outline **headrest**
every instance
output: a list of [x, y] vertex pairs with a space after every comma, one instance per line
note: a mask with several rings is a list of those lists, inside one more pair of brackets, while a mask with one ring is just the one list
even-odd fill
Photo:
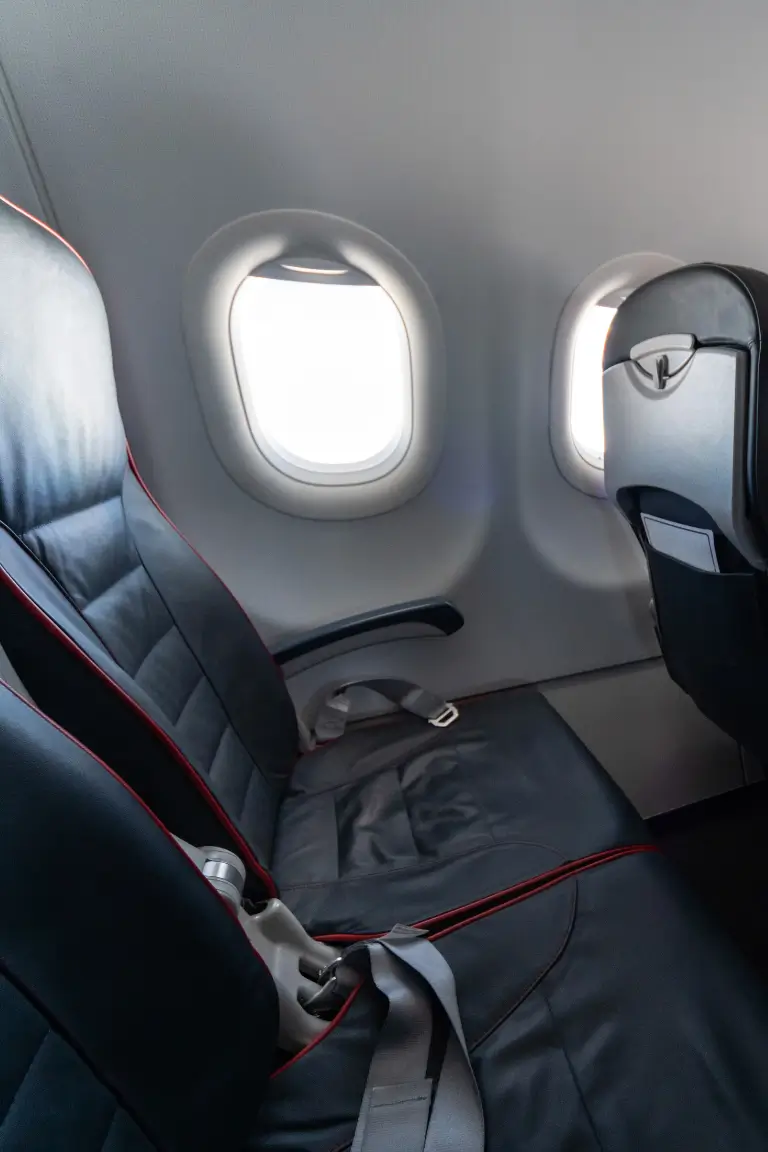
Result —
[[621, 304], [611, 325], [604, 353], [604, 369], [630, 359], [632, 348], [645, 341], [668, 333], [684, 333], [693, 335], [698, 346], [725, 344], [748, 348], [756, 345], [761, 331], [761, 320], [768, 323], [768, 276], [761, 272], [741, 267], [712, 264], [698, 264], [675, 269], [649, 282], [635, 291]]
[[98, 504], [119, 493], [126, 461], [124, 433], [116, 399], [109, 334], [103, 302], [93, 277], [76, 253], [59, 236], [0, 198], [0, 520], [22, 538], [36, 528]]
[[637, 289], [620, 305], [609, 332], [604, 353], [604, 405], [606, 436], [605, 477], [607, 494], [625, 507], [624, 494], [641, 488], [669, 491], [703, 510], [750, 564], [765, 567], [768, 554], [768, 479], [764, 480], [768, 461], [768, 409], [768, 356], [762, 349], [761, 332], [768, 323], [768, 276], [756, 270], [713, 264], [701, 264], [675, 269]]

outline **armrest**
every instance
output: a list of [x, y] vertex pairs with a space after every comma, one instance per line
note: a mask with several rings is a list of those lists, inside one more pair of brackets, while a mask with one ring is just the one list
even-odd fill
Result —
[[336, 621], [295, 638], [273, 650], [272, 655], [276, 662], [281, 665], [332, 645], [369, 632], [378, 631], [396, 626], [413, 624], [426, 626], [448, 636], [458, 631], [464, 624], [464, 617], [451, 602], [441, 598], [429, 598], [386, 607]]

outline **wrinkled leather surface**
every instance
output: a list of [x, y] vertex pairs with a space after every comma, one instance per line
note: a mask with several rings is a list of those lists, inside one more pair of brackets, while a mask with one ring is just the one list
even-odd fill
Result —
[[[750, 969], [714, 931], [656, 854], [641, 854], [608, 864], [445, 936], [437, 942], [456, 975], [460, 1007], [486, 1114], [486, 1152], [608, 1152], [726, 1152], [760, 1152], [768, 1140], [768, 996]], [[353, 1133], [380, 1011], [373, 993], [362, 992], [340, 1024], [319, 1045], [275, 1076], [248, 1148], [253, 1152], [326, 1152], [347, 1146]]]
[[[225, 588], [155, 508], [128, 469], [123, 429], [116, 401], [108, 328], [100, 293], [88, 271], [60, 241], [5, 205], [0, 203], [0, 278], [5, 286], [0, 313], [0, 485], [0, 565], [112, 680], [119, 684], [171, 738], [265, 864], [270, 859], [278, 793], [296, 758], [297, 730], [291, 699], [256, 633]], [[71, 677], [62, 654], [50, 656], [51, 638], [25, 609], [7, 590], [0, 619], [0, 640], [31, 695], [49, 713], [111, 763], [153, 802], [157, 792], [125, 758], [127, 719], [115, 726], [100, 707], [75, 707], [62, 682]], [[163, 806], [162, 815], [180, 834], [192, 837], [203, 822], [193, 810], [201, 804], [188, 777], [161, 747], [153, 748], [156, 771], [171, 774], [178, 799], [178, 822]], [[78, 687], [94, 675], [81, 667]]]
[[618, 845], [643, 842], [648, 836], [635, 810], [538, 691], [522, 690], [497, 694], [463, 705], [460, 720], [446, 730], [434, 729], [411, 717], [347, 733], [343, 740], [303, 757], [292, 778], [289, 792], [280, 809], [273, 868], [283, 899], [314, 933], [385, 931], [398, 919], [415, 922], [478, 899], [571, 859]]
[[[264, 1090], [276, 1043], [277, 1007], [274, 983], [229, 911], [182, 852], [122, 784], [86, 752], [4, 687], [0, 687], [0, 1037], [0, 1102], [7, 1101], [6, 1125], [13, 1122], [12, 1088], [31, 1095], [31, 1104], [17, 1115], [26, 1143], [11, 1143], [6, 1128], [0, 1128], [0, 1147], [37, 1149], [100, 1149], [92, 1130], [103, 1116], [102, 1141], [116, 1141], [114, 1150], [143, 1147], [119, 1119], [116, 1133], [108, 1133], [111, 1112], [117, 1104], [151, 1143], [166, 1152], [237, 1151]], [[83, 1107], [65, 1121], [82, 1138], [68, 1143], [56, 1135], [55, 1103], [68, 1091], [71, 1108]], [[39, 1016], [44, 1019], [52, 1037], [41, 1034]], [[12, 1027], [17, 1042], [7, 1043]]]
[[[306, 924], [321, 932], [390, 927], [396, 919], [421, 919], [495, 891], [567, 858], [641, 837], [640, 823], [617, 791], [547, 705], [533, 693], [473, 706], [457, 726], [441, 733], [418, 721], [351, 733], [340, 744], [302, 760], [291, 779], [290, 796], [280, 803], [297, 748], [296, 718], [287, 692], [253, 628], [223, 586], [168, 523], [128, 469], [113, 379], [107, 322], [97, 288], [87, 271], [65, 245], [5, 205], [0, 205], [0, 278], [11, 287], [0, 308], [0, 514], [0, 642], [34, 700], [117, 770], [176, 833], [196, 843], [218, 842], [244, 855], [253, 872], [252, 896], [261, 893], [259, 864], [272, 866], [290, 904]], [[45, 623], [55, 623], [77, 647], [74, 653]], [[12, 580], [45, 617], [19, 599]]]

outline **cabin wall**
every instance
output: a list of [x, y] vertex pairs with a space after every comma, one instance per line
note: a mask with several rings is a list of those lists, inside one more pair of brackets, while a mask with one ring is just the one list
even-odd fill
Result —
[[[644, 560], [616, 510], [570, 487], [555, 467], [548, 434], [549, 370], [555, 323], [572, 289], [603, 261], [630, 251], [658, 251], [682, 259], [726, 259], [768, 266], [765, 196], [768, 154], [761, 146], [768, 86], [760, 31], [768, 18], [758, 0], [617, 5], [611, 0], [480, 0], [230, 0], [225, 4], [107, 0], [2, 0], [0, 55], [58, 224], [91, 264], [103, 288], [112, 324], [119, 394], [131, 443], [147, 481], [173, 518], [228, 582], [269, 639], [357, 611], [440, 592], [456, 600], [468, 626], [450, 641], [408, 641], [345, 656], [345, 675], [390, 669], [456, 695], [633, 664], [656, 657]], [[320, 208], [376, 230], [415, 263], [439, 304], [446, 336], [448, 423], [442, 463], [424, 492], [392, 513], [360, 521], [313, 521], [287, 516], [247, 496], [222, 468], [207, 438], [183, 346], [179, 304], [185, 268], [200, 244], [220, 226], [244, 214], [279, 207]], [[0, 114], [0, 190], [33, 208], [42, 208], [5, 121]], [[694, 762], [702, 748], [721, 751], [709, 790], [737, 781], [738, 759], [702, 720], [688, 718]], [[669, 715], [690, 717], [683, 700], [666, 681]], [[294, 685], [299, 700], [315, 687], [317, 675], [307, 674]], [[635, 691], [655, 710], [640, 667]]]

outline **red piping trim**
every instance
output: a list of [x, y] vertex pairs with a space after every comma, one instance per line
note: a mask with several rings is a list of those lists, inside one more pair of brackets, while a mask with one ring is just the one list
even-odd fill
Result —
[[635, 845], [581, 861], [576, 861], [569, 871], [564, 871], [559, 875], [550, 875], [550, 879], [540, 878], [546, 881], [528, 890], [520, 892], [507, 901], [484, 910], [468, 919], [444, 929], [430, 936], [431, 941], [437, 940], [467, 926], [521, 902], [531, 896], [540, 894], [566, 880], [605, 864], [619, 860], [629, 856], [659, 851], [655, 845]]
[[[506, 897], [513, 899], [540, 891], [542, 886], [556, 883], [580, 872], [631, 854], [657, 850], [655, 844], [645, 845], [628, 845], [605, 850], [559, 865], [555, 868], [528, 878], [508, 888], [503, 889], [477, 900], [415, 923], [415, 927], [437, 930], [429, 933], [432, 939], [480, 918], [484, 914], [493, 912], [508, 905], [497, 902]], [[351, 943], [381, 936], [382, 931], [363, 934], [329, 934], [316, 937], [319, 941], [329, 943]], [[476, 910], [476, 915], [440, 930], [439, 926], [442, 922]]]
[[[126, 450], [130, 469], [145, 494], [157, 511], [167, 523], [211, 574], [238, 608], [250, 630], [255, 631], [254, 624], [243, 606], [228, 586], [171, 519], [154, 497], [141, 475], [129, 444], [126, 440]], [[284, 672], [257, 633], [257, 638], [272, 662], [281, 679], [284, 680]]]
[[289, 1068], [306, 1055], [327, 1037], [341, 1022], [348, 1012], [361, 989], [362, 984], [358, 984], [353, 990], [335, 1018], [328, 1025], [311, 1043], [297, 1053], [289, 1060], [270, 1075], [271, 1080]]
[[[105, 762], [69, 732], [41, 710], [35, 703], [24, 697], [0, 676], [0, 685], [18, 699], [21, 703], [83, 752], [121, 786], [151, 819], [156, 826], [160, 829], [176, 851], [186, 862], [197, 876], [201, 874], [187, 854], [181, 847], [168, 829], [139, 795]], [[221, 902], [232, 918], [239, 924], [239, 920], [228, 903], [222, 899]], [[255, 954], [265, 963], [259, 953], [254, 949]]]
[[0, 201], [43, 229], [64, 245], [80, 262], [87, 271], [92, 275], [91, 271], [85, 260], [75, 248], [57, 232], [47, 224], [0, 194]]
[[[169, 748], [242, 853], [249, 868], [262, 878], [269, 895], [277, 896], [277, 888], [273, 879], [257, 861], [249, 846], [205, 783], [173, 741], [130, 696], [86, 655], [56, 623], [0, 568], [0, 573], [17, 596], [72, 651], [82, 659], [126, 701], [138, 712], [153, 731]], [[0, 201], [43, 229], [64, 245], [81, 263], [91, 276], [91, 271], [84, 259], [71, 244], [47, 224], [0, 194]], [[129, 446], [125, 444], [132, 471], [147, 496], [166, 521], [217, 579], [216, 574], [170, 520], [154, 499], [140, 476]], [[241, 605], [235, 600], [252, 629], [252, 624]]]
[[241, 853], [248, 868], [261, 877], [269, 894], [276, 896], [277, 890], [274, 880], [258, 862], [249, 846], [201, 777], [186, 758], [173, 740], [141, 707], [135, 700], [85, 653], [70, 636], [53, 621], [47, 614], [16, 582], [4, 568], [0, 565], [0, 578], [28, 610], [67, 648], [80, 659], [127, 704], [138, 714], [153, 733], [166, 747], [185, 772], [193, 785], [204, 798], [216, 817], [229, 834]]
[[[167, 828], [139, 795], [104, 761], [89, 749], [80, 741], [40, 709], [30, 700], [23, 697], [10, 685], [0, 677], [0, 685], [17, 698], [20, 702], [68, 740], [97, 764], [123, 788], [150, 818], [197, 877], [204, 879], [190, 858]], [[273, 977], [264, 959], [254, 946], [244, 929], [237, 915], [228, 902], [220, 897], [220, 903], [242, 931], [253, 953], [273, 983]]]
[[[581, 873], [628, 856], [659, 851], [654, 844], [642, 844], [610, 849], [576, 860], [526, 881], [496, 895], [513, 894], [512, 898], [501, 904], [489, 907], [470, 918], [457, 924], [453, 924], [429, 938], [433, 941], [541, 893]], [[352, 992], [337, 1016], [308, 1046], [301, 1050], [272, 1074], [271, 1080], [292, 1066], [324, 1040], [341, 1022], [361, 988], [361, 983]], [[369, 936], [346, 934], [336, 936], [318, 937], [317, 939], [338, 942], [342, 940], [354, 941], [373, 938]], [[476, 902], [474, 907], [496, 898], [492, 896]], [[474, 906], [467, 905], [458, 907], [457, 911]]]

